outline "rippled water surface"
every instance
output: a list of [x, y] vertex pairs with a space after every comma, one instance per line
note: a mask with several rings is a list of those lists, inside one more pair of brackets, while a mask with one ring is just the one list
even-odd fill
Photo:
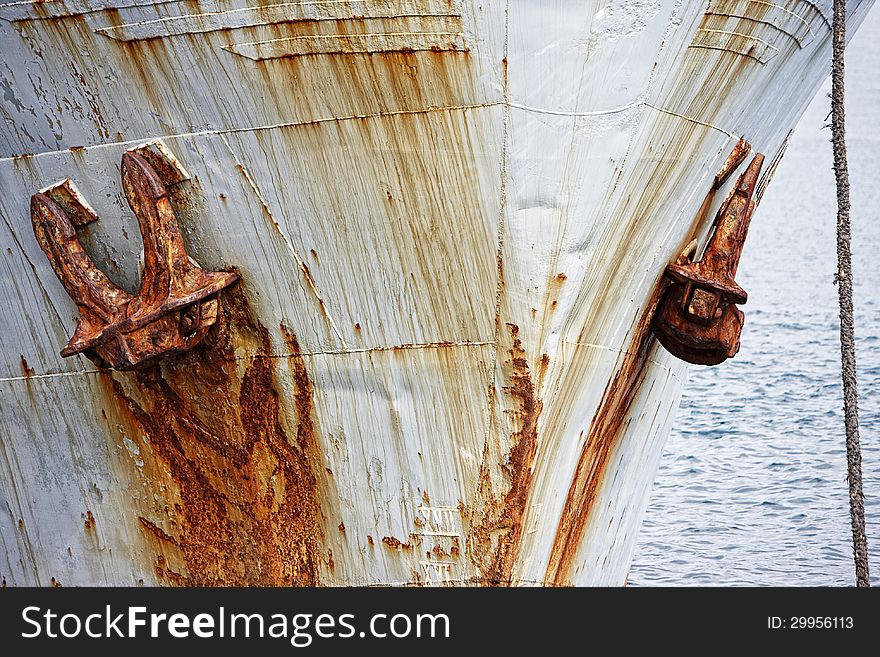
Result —
[[[630, 585], [850, 585], [854, 580], [852, 558], [840, 376], [835, 242], [836, 206], [829, 130], [822, 127], [829, 110], [829, 80], [804, 116], [753, 221], [737, 280], [750, 292], [742, 349], [736, 359], [718, 368], [692, 368], [676, 424], [663, 456], [629, 578]], [[880, 9], [874, 8], [847, 51], [847, 106], [849, 160], [852, 191], [857, 351], [864, 478], [872, 584], [880, 585], [880, 260]]]

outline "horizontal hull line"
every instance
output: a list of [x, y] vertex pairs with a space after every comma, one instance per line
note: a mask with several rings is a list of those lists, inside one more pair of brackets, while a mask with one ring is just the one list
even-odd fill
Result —
[[682, 114], [654, 105], [646, 101], [638, 101], [622, 107], [605, 110], [578, 112], [537, 108], [515, 103], [505, 103], [501, 100], [490, 102], [460, 105], [431, 107], [415, 110], [400, 110], [334, 117], [325, 117], [309, 120], [285, 122], [276, 124], [215, 130], [201, 130], [134, 139], [117, 142], [106, 142], [83, 147], [78, 146], [30, 154], [21, 154], [0, 158], [0, 164], [20, 159], [41, 157], [71, 152], [123, 146], [136, 145], [157, 139], [170, 139], [245, 133], [333, 122], [373, 119], [394, 116], [400, 116], [490, 108], [503, 106], [528, 112], [564, 116], [581, 117], [600, 116], [618, 113], [640, 106], [644, 106], [720, 132], [729, 137], [738, 138], [736, 134], [716, 125], [686, 116]]

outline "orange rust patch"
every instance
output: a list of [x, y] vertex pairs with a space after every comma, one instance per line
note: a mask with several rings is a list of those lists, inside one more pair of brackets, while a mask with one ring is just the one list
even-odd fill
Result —
[[[382, 542], [390, 548], [400, 551], [401, 550], [408, 550], [412, 549], [412, 545], [409, 543], [403, 543], [398, 539], [394, 537], [383, 537]], [[370, 541], [372, 545], [372, 540], [370, 540]]]
[[[170, 477], [167, 495], [180, 497], [169, 501], [176, 520], [173, 537], [146, 518], [139, 518], [141, 528], [158, 541], [156, 571], [159, 579], [175, 585], [317, 585], [321, 558], [318, 544], [320, 536], [316, 473], [324, 470], [314, 436], [313, 391], [296, 336], [285, 330], [296, 414], [296, 436], [288, 436], [275, 381], [275, 363], [268, 332], [253, 319], [241, 289], [231, 290], [222, 307], [222, 326], [205, 341], [211, 343], [159, 365], [134, 373], [116, 374], [111, 382], [116, 404], [132, 435], [146, 435], [141, 457], [153, 463], [151, 471]], [[169, 569], [166, 557], [175, 554], [186, 570], [179, 574]], [[247, 353], [257, 352], [254, 356], [236, 356], [236, 348]]]
[[519, 554], [523, 531], [523, 521], [531, 485], [533, 463], [537, 448], [538, 419], [543, 409], [543, 403], [538, 397], [530, 372], [527, 355], [519, 337], [519, 326], [507, 324], [512, 340], [507, 378], [510, 384], [503, 388], [517, 406], [509, 411], [517, 429], [511, 433], [512, 446], [502, 470], [509, 486], [499, 507], [488, 468], [489, 450], [487, 445], [484, 450], [481, 468], [479, 497], [485, 506], [477, 523], [473, 526], [468, 541], [486, 581], [491, 584], [511, 585], [514, 566]]
[[141, 516], [139, 516], [138, 520], [144, 528], [160, 540], [168, 542], [174, 545], [178, 545], [178, 541], [174, 537], [169, 535], [156, 524]]
[[154, 569], [158, 580], [177, 586], [186, 586], [188, 583], [188, 579], [179, 573], [169, 568], [165, 558], [163, 555], [158, 555]]
[[630, 349], [623, 357], [620, 367], [606, 386], [602, 399], [590, 425], [589, 433], [582, 449], [557, 529], [545, 577], [546, 583], [560, 586], [570, 585], [571, 569], [584, 535], [589, 517], [612, 449], [620, 436], [624, 420], [644, 378], [648, 355], [656, 339], [650, 330], [651, 320], [656, 309], [663, 286], [659, 284], [636, 326]]
[[543, 382], [549, 367], [550, 361], [549, 354], [543, 353], [540, 361], [538, 375], [538, 386], [539, 390], [543, 385]]
[[95, 528], [96, 522], [95, 524], [95, 519], [91, 511], [89, 509], [84, 516], [84, 527], [86, 531], [93, 531]]
[[459, 550], [453, 545], [448, 553], [441, 544], [435, 544], [431, 550], [426, 552], [426, 558], [431, 559], [433, 557], [439, 560], [447, 559], [451, 556], [458, 556]]
[[20, 355], [20, 369], [24, 378], [32, 378], [35, 374], [35, 370], [29, 366], [28, 362], [23, 355]]

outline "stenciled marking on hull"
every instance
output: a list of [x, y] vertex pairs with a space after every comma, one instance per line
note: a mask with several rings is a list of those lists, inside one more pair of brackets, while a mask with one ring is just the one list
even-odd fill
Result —
[[787, 6], [763, 0], [711, 0], [689, 48], [724, 51], [738, 54], [763, 65], [778, 55], [786, 40], [790, 38], [801, 50], [816, 38], [818, 30], [831, 28], [821, 10], [813, 3], [801, 0], [791, 3]]
[[456, 579], [455, 573], [455, 569], [458, 564], [454, 562], [446, 562], [427, 560], [421, 560], [419, 563], [422, 570], [423, 579], [421, 583], [425, 586], [451, 585], [460, 581]]
[[418, 515], [414, 522], [415, 528], [410, 532], [411, 542], [423, 551], [424, 558], [419, 560], [420, 573], [409, 584], [425, 586], [447, 586], [462, 582], [462, 576], [459, 572], [462, 566], [460, 562], [450, 560], [460, 558], [463, 535], [461, 527], [461, 509], [457, 507], [420, 505], [417, 507]]
[[461, 532], [459, 528], [460, 520], [460, 510], [455, 507], [418, 506], [418, 511], [422, 518], [420, 527], [410, 533], [413, 535], [422, 536], [454, 537], [461, 538]]
[[[528, 515], [531, 520], [526, 531], [527, 534], [533, 534], [538, 532], [541, 528], [543, 509], [543, 503], [531, 504]], [[523, 570], [524, 572], [527, 568], [527, 563], [524, 563]]]

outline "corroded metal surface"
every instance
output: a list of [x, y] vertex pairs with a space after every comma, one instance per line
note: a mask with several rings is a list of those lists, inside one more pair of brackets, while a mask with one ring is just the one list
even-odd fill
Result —
[[[661, 343], [670, 353], [692, 364], [716, 365], [737, 354], [745, 315], [735, 304], [745, 304], [749, 295], [734, 280], [755, 205], [753, 198], [765, 157], [757, 153], [720, 208], [713, 224], [711, 237], [703, 255], [697, 262], [692, 259], [695, 244], [666, 267], [666, 275], [673, 283], [665, 292], [653, 321], [653, 329]], [[732, 172], [732, 168], [726, 165], [714, 180], [712, 194]], [[737, 148], [728, 159], [734, 162], [745, 149]]]
[[47, 194], [37, 193], [31, 198], [31, 217], [35, 236], [59, 279], [79, 310], [80, 316], [75, 333], [60, 354], [65, 357], [83, 353], [99, 366], [123, 370], [132, 369], [156, 358], [189, 350], [201, 342], [218, 317], [218, 293], [235, 282], [239, 276], [225, 272], [206, 272], [189, 257], [164, 185], [155, 170], [142, 155], [127, 151], [122, 158], [122, 181], [126, 198], [138, 221], [144, 245], [144, 263], [139, 294], [132, 296], [110, 281], [82, 248], [73, 224], [64, 209]]
[[[7, 322], [0, 361], [0, 574], [9, 584], [556, 584], [622, 584], [686, 369], [648, 331], [666, 266], [695, 238], [702, 243], [749, 153], [744, 145], [710, 199], [705, 188], [743, 136], [759, 152], [776, 153], [825, 75], [828, 50], [827, 2], [516, 0], [391, 0], [262, 4], [247, 0], [56, 0], [0, 4], [0, 186], [0, 311]], [[70, 177], [101, 221], [84, 212], [75, 232], [85, 253], [127, 295], [137, 294], [140, 241], [119, 183], [121, 156], [133, 148], [163, 177], [159, 138], [177, 158], [166, 191], [189, 254], [210, 271], [239, 270], [242, 282], [225, 293], [216, 324], [195, 348], [127, 372], [94, 369], [85, 359], [58, 356], [79, 312], [32, 236], [27, 200], [34, 190]], [[850, 2], [853, 29], [872, 3]]]

